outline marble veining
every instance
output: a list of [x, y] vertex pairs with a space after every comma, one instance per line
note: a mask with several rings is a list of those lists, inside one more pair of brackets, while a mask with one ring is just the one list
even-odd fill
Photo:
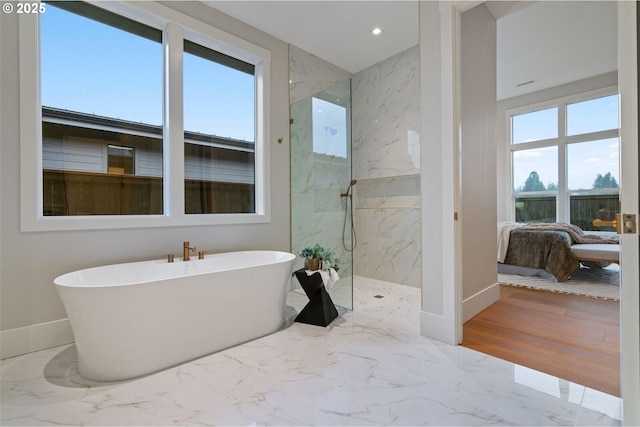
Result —
[[420, 111], [419, 84], [419, 48], [414, 47], [354, 75], [352, 79], [353, 161], [353, 174], [356, 179], [384, 178], [396, 176], [420, 174], [419, 155]]
[[354, 254], [355, 274], [420, 288], [421, 279], [420, 148], [419, 49], [413, 47], [358, 73], [353, 76], [353, 175], [358, 181], [355, 191], [355, 227], [358, 234], [358, 246]]
[[350, 78], [351, 74], [347, 71], [340, 68], [297, 47], [290, 44], [290, 105], [294, 104], [306, 98], [333, 86], [338, 83]]
[[421, 286], [420, 272], [421, 258], [421, 214], [419, 208], [400, 208], [356, 209], [356, 225], [362, 237], [356, 251], [355, 273], [359, 275], [374, 277], [381, 280], [392, 281], [418, 288]]
[[[621, 402], [618, 398], [458, 346], [450, 346], [419, 335], [420, 289], [356, 276], [354, 285], [355, 311], [344, 311], [328, 328], [296, 323], [272, 335], [146, 376], [126, 381], [103, 383], [87, 381], [78, 375], [74, 345], [54, 348], [1, 361], [1, 425], [555, 425], [620, 425]], [[306, 297], [292, 292], [288, 301], [291, 317], [306, 303]]]

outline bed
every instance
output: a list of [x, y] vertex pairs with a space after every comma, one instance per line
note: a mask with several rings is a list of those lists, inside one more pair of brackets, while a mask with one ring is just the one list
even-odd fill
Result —
[[587, 234], [579, 228], [571, 224], [557, 223], [539, 223], [531, 224], [499, 223], [498, 228], [498, 272], [508, 274], [519, 274], [527, 276], [537, 275], [554, 282], [562, 282], [568, 280], [573, 272], [580, 267], [581, 263], [591, 268], [600, 268], [613, 263], [619, 263], [619, 244], [617, 236], [604, 236]]

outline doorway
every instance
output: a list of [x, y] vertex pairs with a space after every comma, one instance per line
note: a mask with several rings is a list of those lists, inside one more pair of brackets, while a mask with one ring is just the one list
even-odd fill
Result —
[[[622, 115], [621, 146], [622, 170], [629, 174], [621, 176], [621, 180], [627, 183], [621, 192], [622, 212], [632, 212], [632, 217], [637, 217], [638, 207], [638, 152], [637, 55], [637, 14], [635, 2], [619, 2], [618, 6], [621, 10], [617, 17], [621, 24], [617, 32], [622, 43], [617, 50], [619, 65], [619, 88], [622, 95], [621, 108]], [[622, 333], [623, 375], [624, 379], [622, 393], [626, 401], [637, 402], [640, 396], [639, 375], [639, 359], [638, 338], [639, 334], [638, 310], [638, 266], [639, 262], [638, 237], [637, 232], [621, 236], [622, 254], [621, 262], [625, 267], [622, 277], [622, 319], [621, 323]], [[455, 24], [455, 18], [461, 11], [454, 6], [450, 11], [442, 11], [442, 22], [447, 24], [450, 18], [446, 13], [451, 13], [455, 16], [450, 25], [443, 26], [441, 37], [453, 35], [453, 46], [460, 35], [460, 29]], [[636, 424], [640, 418], [640, 409], [634, 404], [624, 406], [624, 423]], [[458, 300], [458, 311], [462, 311], [461, 285], [463, 277], [460, 273], [463, 266], [459, 265], [452, 268], [457, 274], [456, 281], [459, 285], [458, 297], [454, 294], [448, 296]], [[461, 314], [452, 318], [461, 326]], [[447, 107], [451, 99], [442, 99], [443, 107]], [[459, 83], [454, 79], [451, 85], [457, 89]], [[443, 188], [443, 192], [456, 191], [455, 186], [451, 189]], [[449, 43], [450, 39], [444, 39], [440, 43]], [[449, 94], [446, 86], [442, 94]], [[445, 117], [452, 113], [444, 111]], [[455, 66], [450, 69], [455, 75]], [[456, 136], [452, 135], [452, 140], [456, 141]], [[450, 94], [456, 94], [455, 88]], [[454, 116], [454, 122], [460, 120]], [[423, 301], [429, 297], [423, 295]]]
[[[462, 291], [465, 304], [490, 288], [496, 299], [508, 290], [491, 286], [497, 281], [495, 252], [487, 242], [496, 240], [495, 223], [501, 221], [571, 223], [591, 232], [590, 221], [575, 215], [605, 214], [600, 208], [613, 199], [613, 215], [618, 209], [618, 117], [617, 72], [611, 71], [601, 74], [602, 70], [617, 70], [617, 8], [615, 3], [535, 3], [512, 11], [488, 2], [462, 13], [461, 19], [461, 107], [462, 126], [460, 146], [461, 157], [462, 257]], [[606, 188], [592, 188], [598, 172], [617, 184]], [[464, 321], [474, 315], [465, 306]], [[615, 341], [610, 355], [620, 355]], [[496, 202], [497, 212], [485, 204]], [[571, 52], [584, 51], [585, 58]], [[496, 85], [486, 84], [497, 76]], [[547, 43], [549, 38], [557, 40], [554, 45]], [[595, 37], [601, 44], [594, 43], [589, 37]], [[480, 271], [493, 277], [480, 277]], [[599, 57], [598, 68], [592, 61]], [[497, 117], [485, 111], [497, 111]], [[489, 174], [494, 167], [498, 175]], [[523, 303], [525, 296], [517, 292]], [[545, 28], [545, 34], [540, 34], [540, 28]], [[569, 31], [572, 37], [563, 37]], [[619, 316], [615, 310], [610, 315]]]

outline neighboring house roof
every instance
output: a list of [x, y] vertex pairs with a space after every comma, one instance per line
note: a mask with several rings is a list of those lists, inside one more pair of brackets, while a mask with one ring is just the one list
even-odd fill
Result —
[[[43, 106], [42, 108], [43, 122], [59, 124], [98, 130], [114, 132], [120, 132], [162, 140], [163, 129], [162, 125], [155, 125], [143, 123], [78, 112]], [[253, 152], [255, 148], [254, 142], [240, 140], [193, 132], [185, 131], [185, 142], [189, 143], [241, 151]]]

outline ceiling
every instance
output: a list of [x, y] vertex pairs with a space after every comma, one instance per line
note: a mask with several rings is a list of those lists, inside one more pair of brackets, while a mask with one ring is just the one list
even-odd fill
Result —
[[[418, 1], [381, 1], [377, 0], [359, 1], [330, 0], [314, 1], [259, 1], [206, 1], [207, 4], [235, 18], [342, 68], [351, 73], [356, 73], [396, 54], [418, 44]], [[371, 32], [377, 26], [384, 31], [378, 36], [374, 36]]]
[[[617, 70], [617, 16], [616, 1], [490, 1], [484, 4], [498, 21], [498, 100]], [[226, 1], [208, 0], [205, 4], [338, 66], [351, 73], [356, 73], [394, 55], [418, 44], [419, 35], [418, 24], [419, 2], [414, 0], [316, 0], [277, 1], [263, 0], [244, 0]], [[370, 31], [376, 27], [382, 28], [382, 33], [375, 37]], [[523, 87], [518, 85], [532, 81]]]
[[615, 71], [618, 63], [617, 44], [617, 1], [540, 1], [514, 13], [502, 17], [498, 20], [497, 61], [497, 99], [504, 99]]

